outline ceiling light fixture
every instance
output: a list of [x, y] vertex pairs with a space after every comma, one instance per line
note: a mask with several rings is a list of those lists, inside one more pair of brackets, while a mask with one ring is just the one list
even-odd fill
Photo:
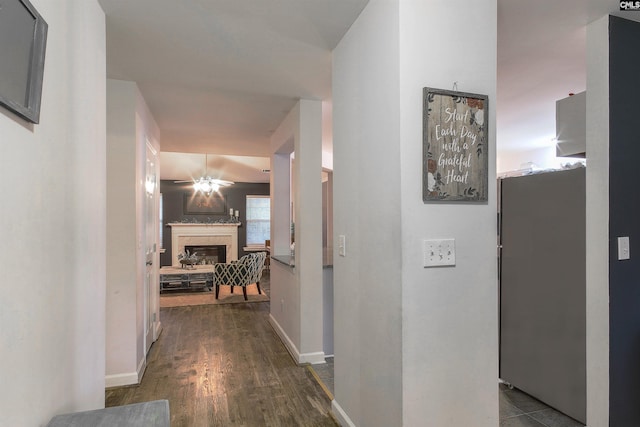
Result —
[[205, 160], [204, 175], [197, 180], [194, 180], [193, 186], [195, 193], [199, 192], [208, 196], [209, 196], [214, 192], [218, 192], [221, 186], [228, 186], [234, 184], [234, 182], [217, 179], [207, 175], [207, 170], [208, 156], [209, 155], [205, 154]]

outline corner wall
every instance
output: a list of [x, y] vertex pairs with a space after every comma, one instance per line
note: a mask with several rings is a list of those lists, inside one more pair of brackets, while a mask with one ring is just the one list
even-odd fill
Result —
[[[322, 107], [320, 101], [300, 100], [277, 129], [271, 139], [272, 156], [271, 161], [272, 176], [271, 183], [271, 255], [288, 257], [290, 253], [290, 230], [291, 206], [295, 211], [295, 255], [293, 268], [272, 259], [270, 268], [271, 280], [271, 310], [270, 321], [294, 358], [299, 363], [324, 363], [323, 341], [322, 268], [322, 188], [321, 180], [322, 162]], [[290, 170], [290, 155], [295, 152], [294, 168]]]
[[106, 386], [118, 386], [138, 383], [144, 372], [146, 360], [144, 345], [144, 300], [146, 293], [144, 289], [145, 250], [144, 245], [144, 214], [143, 209], [146, 138], [158, 149], [159, 131], [134, 82], [108, 79], [107, 84], [107, 296]]
[[[400, 1], [400, 44], [401, 178], [402, 214], [403, 424], [409, 426], [420, 425], [429, 419], [429, 425], [443, 427], [474, 426], [498, 426], [498, 338], [497, 275], [496, 120], [497, 0], [479, 0], [458, 5], [446, 0], [422, 1]], [[488, 174], [489, 195], [487, 203], [423, 203], [422, 198], [422, 141], [423, 87], [451, 89], [456, 81], [459, 91], [488, 95], [487, 146], [489, 155]], [[422, 239], [455, 238], [456, 267], [423, 268]]]
[[[136, 287], [137, 275], [135, 262], [136, 256], [136, 204], [135, 193], [132, 188], [136, 180], [135, 111], [135, 83], [109, 79], [107, 83], [107, 227], [109, 231], [107, 239], [107, 325], [106, 369], [107, 383], [111, 386], [137, 383], [136, 344]], [[116, 381], [116, 375], [121, 377]]]
[[586, 288], [587, 311], [586, 320], [587, 344], [587, 425], [592, 426], [609, 426], [609, 246], [609, 104], [601, 101], [609, 98], [609, 63], [602, 58], [609, 58], [609, 17], [605, 16], [587, 26], [587, 127], [586, 154], [587, 158], [586, 181]]
[[[340, 234], [346, 236], [346, 257], [334, 256], [335, 342], [335, 399], [332, 406], [342, 425], [369, 426], [431, 425], [445, 427], [498, 425], [498, 347], [496, 230], [495, 151], [496, 48], [497, 9], [496, 0], [465, 3], [463, 10], [446, 0], [401, 1], [371, 0], [334, 51], [333, 72], [334, 156], [334, 243]], [[489, 201], [485, 204], [423, 204], [422, 197], [422, 92], [424, 86], [450, 89], [456, 81], [460, 90], [489, 95]], [[422, 268], [422, 239], [455, 237], [457, 265], [453, 268]]]
[[343, 425], [368, 426], [403, 426], [402, 403], [402, 281], [402, 229], [400, 133], [399, 1], [371, 0], [333, 52], [334, 237], [334, 246], [338, 244], [340, 234], [346, 238], [346, 256], [340, 256], [338, 249], [334, 247], [334, 372], [335, 382], [333, 411]]
[[40, 124], [32, 126], [0, 107], [0, 189], [4, 202], [0, 209], [0, 233], [3, 243], [0, 249], [0, 269], [3, 273], [0, 289], [3, 299], [0, 315], [0, 376], [3, 386], [0, 391], [0, 426], [43, 426], [56, 414], [104, 407], [106, 210], [105, 121], [105, 16], [96, 0], [31, 0], [33, 4], [49, 25], [45, 64]]

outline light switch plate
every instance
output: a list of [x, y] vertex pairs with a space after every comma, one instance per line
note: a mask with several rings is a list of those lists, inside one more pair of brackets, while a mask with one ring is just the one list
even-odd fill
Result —
[[338, 252], [339, 256], [345, 257], [346, 255], [346, 239], [345, 235], [339, 235], [338, 238]]
[[626, 260], [630, 259], [630, 247], [629, 238], [628, 236], [624, 236], [622, 237], [618, 237], [617, 242], [618, 240], [618, 260]]
[[423, 265], [425, 268], [430, 267], [451, 266], [455, 266], [456, 262], [455, 257], [455, 239], [432, 239], [428, 240], [423, 240]]

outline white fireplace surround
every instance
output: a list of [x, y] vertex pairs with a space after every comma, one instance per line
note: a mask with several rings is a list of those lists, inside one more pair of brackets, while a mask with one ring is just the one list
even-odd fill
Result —
[[225, 245], [227, 262], [233, 261], [238, 259], [238, 230], [239, 223], [169, 223], [171, 227], [172, 245], [172, 266], [179, 266], [178, 254], [184, 251], [186, 246], [211, 245]]

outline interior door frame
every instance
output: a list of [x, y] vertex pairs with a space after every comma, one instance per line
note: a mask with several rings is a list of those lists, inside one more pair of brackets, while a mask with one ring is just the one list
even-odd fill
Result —
[[149, 139], [145, 137], [146, 144], [145, 151], [145, 160], [144, 209], [143, 215], [145, 255], [144, 312], [144, 347], [146, 357], [153, 343], [158, 338], [160, 331], [159, 306], [159, 191], [159, 168], [158, 151]]

